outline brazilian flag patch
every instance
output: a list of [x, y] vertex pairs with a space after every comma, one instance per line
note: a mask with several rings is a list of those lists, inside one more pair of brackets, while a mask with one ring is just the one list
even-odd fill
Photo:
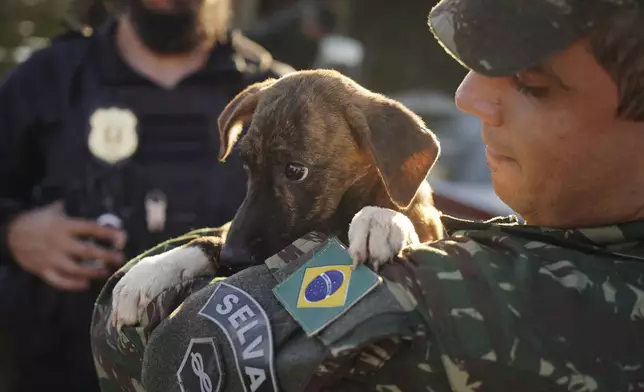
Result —
[[274, 293], [286, 309], [302, 327], [309, 337], [315, 335], [347, 311], [366, 295], [382, 283], [382, 278], [366, 266], [360, 265], [354, 271], [351, 267], [352, 260], [345, 246], [336, 237], [330, 237], [306, 263], [273, 289]]

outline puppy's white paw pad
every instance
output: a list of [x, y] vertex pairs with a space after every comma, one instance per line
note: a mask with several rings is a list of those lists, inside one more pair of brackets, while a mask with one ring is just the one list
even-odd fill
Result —
[[368, 259], [376, 268], [394, 258], [406, 246], [418, 243], [419, 239], [411, 221], [403, 214], [390, 209], [375, 207], [365, 207], [353, 217], [349, 230], [349, 240], [350, 244], [349, 251], [356, 265]]

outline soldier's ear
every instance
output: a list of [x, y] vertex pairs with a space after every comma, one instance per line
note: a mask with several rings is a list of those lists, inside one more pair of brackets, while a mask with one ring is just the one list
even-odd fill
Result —
[[258, 104], [261, 93], [264, 89], [275, 83], [276, 79], [270, 78], [262, 82], [252, 84], [234, 97], [226, 106], [218, 118], [218, 124], [220, 141], [219, 160], [223, 162], [230, 153], [243, 129], [243, 126], [250, 121]]

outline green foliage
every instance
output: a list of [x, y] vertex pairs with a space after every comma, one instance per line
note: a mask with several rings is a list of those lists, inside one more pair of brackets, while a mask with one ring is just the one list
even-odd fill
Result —
[[69, 0], [0, 0], [0, 80], [4, 77], [5, 73], [17, 63], [25, 60], [32, 51], [48, 44], [50, 38], [64, 31], [63, 19], [69, 5]]

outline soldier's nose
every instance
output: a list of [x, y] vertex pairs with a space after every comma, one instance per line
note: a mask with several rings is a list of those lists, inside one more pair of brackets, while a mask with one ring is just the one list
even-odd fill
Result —
[[234, 271], [238, 271], [250, 266], [254, 264], [254, 261], [250, 252], [246, 247], [242, 246], [233, 245], [227, 242], [226, 242], [223, 247], [220, 254], [220, 263]]

